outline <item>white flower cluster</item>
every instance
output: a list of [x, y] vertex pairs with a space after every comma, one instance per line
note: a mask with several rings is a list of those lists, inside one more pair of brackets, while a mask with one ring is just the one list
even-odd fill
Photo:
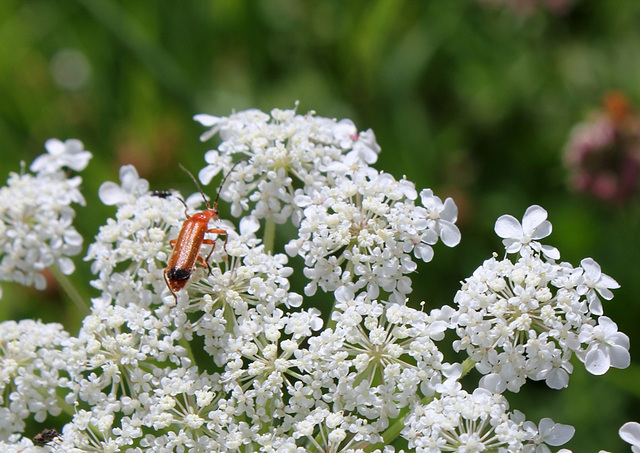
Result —
[[64, 384], [67, 364], [61, 350], [69, 344], [69, 337], [60, 324], [46, 324], [30, 320], [24, 320], [19, 322], [9, 321], [0, 324], [0, 440], [6, 441], [25, 429], [25, 420], [32, 415], [37, 422], [43, 422], [48, 415], [57, 416], [62, 412], [62, 403], [56, 394], [57, 388]]
[[[200, 115], [196, 119], [213, 128], [204, 138], [219, 132], [222, 144], [205, 155], [209, 165], [199, 173], [205, 183], [222, 170], [225, 182], [220, 199], [231, 201], [233, 214], [243, 216], [237, 227], [215, 218], [208, 227], [227, 232], [181, 244], [201, 266], [186, 270], [188, 283], [173, 295], [166, 286], [164, 273], [176, 238], [185, 221], [197, 212], [200, 194], [183, 202], [177, 192], [154, 193], [131, 165], [121, 167], [120, 184], [105, 182], [98, 191], [101, 201], [118, 209], [98, 233], [86, 256], [96, 277], [92, 284], [99, 292], [77, 336], [72, 338], [55, 325], [0, 323], [1, 398], [1, 451], [40, 451], [21, 435], [30, 414], [39, 422], [65, 408], [69, 420], [46, 446], [50, 451], [195, 452], [354, 452], [366, 449], [380, 453], [395, 453], [394, 440], [417, 452], [458, 451], [549, 452], [548, 446], [563, 445], [573, 434], [572, 428], [543, 419], [538, 427], [517, 411], [509, 412], [502, 390], [519, 388], [525, 378], [544, 379], [554, 387], [565, 386], [569, 354], [576, 353], [595, 374], [628, 364], [628, 341], [602, 313], [600, 298], [609, 299], [616, 284], [589, 258], [577, 270], [565, 263], [555, 264], [559, 252], [536, 242], [551, 230], [542, 208], [532, 207], [521, 224], [510, 217], [501, 218], [496, 229], [510, 252], [520, 252], [518, 262], [489, 260], [467, 281], [456, 297], [457, 306], [418, 311], [406, 304], [417, 259], [430, 262], [437, 240], [454, 247], [460, 240], [455, 203], [369, 167], [380, 150], [371, 131], [358, 133], [352, 123], [279, 110], [266, 114], [252, 109], [223, 118]], [[467, 351], [485, 377], [482, 388], [467, 393], [459, 382], [464, 366], [447, 362], [438, 345], [454, 327], [460, 336], [454, 347]], [[284, 248], [290, 255], [304, 258], [304, 267], [296, 277], [285, 253], [273, 253], [258, 235], [261, 219], [266, 225], [291, 221], [297, 234]], [[319, 309], [307, 306], [292, 286], [304, 277], [308, 295], [321, 290], [332, 307], [323, 319]], [[39, 161], [43, 169], [56, 167], [52, 159]]]
[[547, 445], [556, 446], [562, 445], [572, 438], [575, 429], [568, 425], [555, 424], [551, 419], [543, 419], [538, 427], [533, 423], [525, 420], [524, 416], [520, 411], [508, 412], [508, 403], [505, 397], [482, 388], [477, 388], [471, 393], [467, 393], [457, 384], [452, 386], [440, 386], [441, 394], [427, 405], [417, 405], [407, 420], [403, 433], [409, 441], [409, 447], [417, 453], [434, 453], [444, 451], [459, 451], [470, 452], [493, 451], [535, 453], [544, 451], [549, 452]]
[[419, 193], [424, 207], [414, 205], [417, 194], [413, 184], [407, 180], [396, 181], [391, 175], [362, 169], [338, 179], [334, 186], [313, 189], [309, 195], [298, 195], [295, 200], [297, 205], [304, 208], [298, 238], [289, 242], [285, 250], [292, 256], [298, 254], [305, 259], [305, 276], [311, 281], [304, 290], [307, 295], [315, 294], [318, 285], [326, 292], [334, 291], [345, 284], [355, 291], [365, 289], [370, 299], [378, 298], [381, 289], [391, 294], [390, 301], [403, 303], [411, 289], [411, 279], [405, 275], [416, 270], [417, 266], [410, 254], [427, 262], [433, 258], [433, 246], [441, 238], [446, 245], [452, 247], [458, 244], [461, 235], [454, 223], [457, 217], [457, 208], [450, 197], [444, 203], [427, 189]]
[[[410, 254], [427, 262], [433, 258], [432, 246], [440, 239], [448, 246], [453, 247], [460, 241], [460, 233], [456, 226], [457, 208], [451, 198], [443, 202], [427, 188], [420, 193], [422, 206], [416, 206], [417, 193], [413, 183], [406, 180], [396, 181], [391, 175], [379, 172], [368, 165], [376, 161], [379, 149], [372, 131], [358, 132], [351, 120], [337, 121], [308, 114], [300, 115], [293, 110], [274, 110], [268, 115], [254, 109], [221, 118], [204, 115], [195, 116], [202, 124], [214, 127], [201, 138], [206, 139], [218, 133], [222, 141], [217, 149], [206, 152], [205, 159], [210, 164], [199, 173], [205, 185], [221, 170], [228, 174], [220, 195], [222, 199], [231, 202], [231, 213], [236, 216], [247, 210], [257, 219], [267, 218], [281, 224], [290, 219], [299, 227], [298, 238], [291, 240], [286, 249], [290, 256], [301, 255], [305, 261], [305, 275], [310, 281], [305, 290], [306, 295], [314, 295], [319, 285], [326, 293], [348, 284], [354, 292], [365, 288], [371, 299], [378, 298], [381, 289], [390, 294], [390, 301], [402, 303], [411, 291], [411, 280], [405, 275], [415, 271], [416, 265]], [[237, 154], [246, 159], [232, 163]]]
[[101, 292], [100, 298], [94, 299], [94, 305], [105, 307], [113, 303], [126, 306], [132, 302], [145, 308], [158, 301], [153, 298], [167, 290], [162, 275], [168, 256], [168, 235], [178, 230], [184, 218], [184, 206], [177, 197], [161, 198], [153, 195], [146, 180], [141, 179], [133, 166], [125, 164], [120, 171], [121, 187], [112, 182], [106, 182], [100, 187], [99, 197], [106, 205], [116, 205], [118, 209], [115, 219], [108, 219], [106, 225], [101, 226], [94, 243], [90, 244], [85, 260], [92, 261], [91, 271], [99, 278], [90, 283]]
[[[232, 114], [228, 117], [217, 117], [201, 114], [194, 118], [202, 124], [213, 128], [200, 138], [206, 140], [218, 133], [222, 141], [217, 150], [209, 150], [204, 156], [208, 165], [199, 174], [201, 181], [207, 185], [220, 170], [229, 175], [220, 195], [221, 199], [231, 203], [231, 214], [238, 218], [253, 205], [250, 214], [258, 219], [269, 218], [278, 223], [283, 223], [293, 216], [294, 224], [299, 220], [300, 210], [293, 201], [296, 193], [308, 193], [312, 188], [319, 189], [326, 186], [332, 186], [336, 177], [358, 168], [367, 166], [375, 162], [380, 149], [371, 130], [359, 133], [352, 121], [347, 119], [339, 121], [315, 116], [312, 112], [306, 115], [296, 114], [295, 110], [272, 110], [270, 114], [253, 109]], [[229, 174], [238, 155], [246, 160], [237, 162], [237, 167]], [[301, 184], [303, 189], [294, 189]]]
[[[449, 314], [436, 309], [430, 314], [399, 304], [374, 301], [368, 301], [364, 293], [356, 296], [344, 286], [335, 291], [336, 305], [331, 317], [335, 327], [324, 329], [321, 334], [309, 339], [309, 348], [298, 355], [298, 366], [310, 376], [304, 380], [310, 389], [321, 390], [323, 400], [330, 403], [346, 413], [363, 415], [375, 432], [381, 432], [388, 427], [389, 420], [398, 416], [401, 410], [419, 402], [421, 398], [432, 396], [435, 388], [449, 372], [451, 365], [443, 363], [443, 356], [434, 341], [443, 340]], [[373, 443], [381, 441], [372, 436], [369, 441]]]
[[583, 259], [579, 268], [565, 262], [558, 263], [548, 256], [559, 258], [557, 250], [543, 245], [532, 239], [540, 239], [551, 233], [551, 225], [546, 219], [546, 210], [534, 205], [525, 214], [522, 225], [511, 216], [502, 216], [496, 223], [496, 232], [503, 237], [507, 252], [520, 252], [517, 260], [490, 258], [465, 281], [454, 299], [458, 307], [451, 320], [460, 339], [454, 342], [454, 349], [466, 351], [484, 376], [481, 384], [499, 392], [507, 389], [517, 392], [527, 379], [544, 380], [550, 388], [558, 389], [566, 387], [573, 367], [569, 360], [575, 353], [593, 375], [604, 374], [610, 367], [625, 368], [630, 364], [628, 336], [618, 332], [616, 324], [603, 314], [600, 298], [612, 299], [610, 288], [617, 288], [619, 284], [603, 273], [592, 258]]
[[78, 188], [82, 179], [78, 176], [69, 178], [63, 167], [76, 171], [84, 170], [92, 154], [84, 149], [80, 141], [72, 139], [63, 142], [50, 138], [46, 143], [47, 154], [39, 156], [32, 164], [30, 168], [36, 175], [11, 173], [5, 187], [0, 188], [0, 281], [12, 281], [39, 289], [46, 288], [46, 279], [40, 272], [54, 265], [58, 266], [62, 274], [70, 275], [76, 268], [70, 257], [81, 252], [83, 239], [72, 225], [75, 214], [72, 203], [84, 205], [85, 201]]

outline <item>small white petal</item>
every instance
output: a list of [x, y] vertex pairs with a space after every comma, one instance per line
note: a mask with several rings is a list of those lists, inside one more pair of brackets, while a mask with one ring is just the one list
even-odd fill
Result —
[[195, 115], [194, 115], [193, 119], [198, 122], [204, 126], [209, 127], [213, 126], [219, 122], [220, 121], [220, 117], [212, 116], [214, 115], [204, 114], [197, 114]]
[[553, 389], [558, 390], [568, 387], [569, 375], [564, 369], [560, 368], [556, 368], [550, 371], [545, 380], [548, 386]]
[[414, 250], [414, 253], [417, 258], [421, 259], [425, 262], [430, 262], [434, 256], [434, 252], [432, 247], [426, 244], [417, 244]]
[[99, 189], [98, 194], [99, 198], [104, 204], [109, 206], [118, 204], [126, 199], [126, 194], [119, 185], [111, 181], [107, 181], [102, 184]]
[[536, 240], [544, 238], [548, 236], [552, 233], [552, 225], [549, 221], [545, 221], [538, 225], [535, 229], [535, 234], [532, 235], [532, 239], [536, 239]]
[[242, 235], [251, 235], [258, 231], [260, 227], [259, 221], [253, 216], [248, 216], [241, 219], [239, 228]]
[[202, 184], [207, 185], [210, 183], [214, 176], [215, 176], [220, 172], [221, 168], [220, 166], [209, 165], [200, 170], [198, 177]]
[[564, 444], [570, 440], [575, 434], [575, 428], [570, 425], [555, 423], [550, 418], [543, 418], [539, 425], [539, 430], [545, 443], [552, 446], [559, 446]]
[[503, 243], [505, 247], [506, 252], [509, 253], [514, 253], [518, 252], [522, 248], [522, 244], [517, 240], [513, 239], [508, 239], [508, 238], [503, 240]]
[[548, 258], [555, 260], [558, 260], [560, 257], [560, 253], [558, 249], [554, 247], [546, 245], [542, 245], [541, 248], [542, 253]]
[[621, 439], [630, 444], [637, 447], [640, 447], [640, 424], [636, 422], [626, 422], [619, 430], [619, 435]]
[[592, 280], [599, 280], [601, 273], [601, 267], [596, 261], [591, 258], [586, 258], [581, 261], [581, 267], [585, 270], [584, 274], [587, 279]]
[[623, 346], [619, 345], [615, 345], [610, 348], [610, 362], [612, 367], [620, 369], [626, 369], [630, 364], [630, 354], [627, 348]]
[[440, 219], [440, 223], [441, 229], [440, 236], [444, 244], [449, 247], [453, 247], [459, 244], [461, 238], [461, 234], [457, 226], [451, 222]]
[[135, 166], [129, 164], [121, 166], [119, 174], [122, 189], [126, 192], [133, 195], [139, 195], [148, 191], [148, 182], [144, 179], [140, 178]]
[[45, 143], [45, 149], [47, 149], [48, 153], [52, 155], [59, 155], [64, 153], [66, 148], [64, 144], [61, 140], [54, 138], [50, 138]]
[[522, 226], [523, 230], [525, 234], [530, 234], [544, 223], [547, 218], [547, 211], [538, 205], [534, 205], [527, 208], [523, 217]]
[[507, 385], [506, 381], [502, 379], [500, 375], [496, 373], [491, 373], [484, 376], [480, 379], [479, 385], [480, 387], [488, 390], [493, 393], [499, 394], [503, 393], [506, 389]]
[[603, 315], [603, 309], [601, 301], [593, 290], [587, 293], [587, 299], [589, 303], [588, 306], [590, 312], [595, 315], [599, 316]]
[[608, 354], [603, 351], [601, 347], [595, 347], [589, 351], [586, 355], [585, 360], [585, 367], [587, 371], [594, 375], [603, 375], [609, 370], [610, 366], [610, 359]]
[[444, 207], [441, 213], [441, 217], [451, 222], [456, 222], [458, 214], [458, 209], [453, 199], [449, 197], [444, 202]]
[[64, 257], [62, 257], [58, 259], [58, 265], [60, 269], [61, 272], [65, 275], [70, 275], [74, 272], [75, 268], [75, 266], [73, 262], [70, 258]]
[[[603, 273], [602, 273], [599, 280], [600, 286], [604, 286], [605, 288], [616, 289], [620, 288], [620, 284], [614, 279], [607, 275]], [[610, 298], [605, 297], [601, 291], [601, 295], [607, 299], [608, 300], [610, 300], [613, 296], [612, 292]]]
[[510, 215], [502, 215], [496, 221], [494, 230], [498, 236], [505, 239], [510, 238], [518, 238], [522, 236], [523, 232], [522, 227], [519, 221], [514, 217]]

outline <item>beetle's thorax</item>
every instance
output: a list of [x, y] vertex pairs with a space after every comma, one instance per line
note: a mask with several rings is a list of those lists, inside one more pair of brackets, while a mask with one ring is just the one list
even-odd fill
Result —
[[209, 209], [202, 211], [192, 215], [189, 219], [199, 222], [208, 223], [210, 220], [219, 218], [218, 217], [218, 213], [216, 209]]

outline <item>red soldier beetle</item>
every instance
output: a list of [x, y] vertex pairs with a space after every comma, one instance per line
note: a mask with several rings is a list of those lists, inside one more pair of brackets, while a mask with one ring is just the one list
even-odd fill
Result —
[[[223, 229], [208, 227], [209, 221], [219, 219], [217, 204], [220, 193], [220, 188], [212, 206], [208, 201], [196, 179], [187, 169], [180, 165], [181, 169], [189, 175], [196, 185], [204, 199], [207, 209], [190, 216], [187, 212], [187, 204], [181, 200], [185, 206], [185, 214], [187, 218], [184, 222], [180, 232], [178, 238], [170, 241], [173, 249], [164, 272], [164, 280], [173, 296], [177, 300], [176, 292], [184, 288], [192, 273], [197, 262], [209, 269], [208, 261], [215, 247], [215, 240], [205, 238], [206, 233], [225, 234], [225, 248], [227, 232]], [[198, 255], [203, 244], [213, 245], [205, 261]], [[224, 184], [224, 179], [220, 187]]]

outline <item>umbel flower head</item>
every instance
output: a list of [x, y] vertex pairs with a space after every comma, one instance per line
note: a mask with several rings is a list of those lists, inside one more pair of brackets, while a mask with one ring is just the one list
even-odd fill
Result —
[[537, 205], [526, 210], [522, 225], [512, 216], [501, 216], [496, 223], [495, 230], [503, 238], [507, 253], [518, 253], [517, 260], [492, 258], [487, 260], [465, 281], [455, 297], [457, 311], [452, 317], [452, 324], [459, 338], [453, 343], [456, 350], [464, 350], [475, 363], [476, 369], [483, 374], [482, 386], [501, 392], [506, 388], [517, 392], [527, 379], [543, 380], [552, 388], [558, 389], [566, 387], [573, 368], [570, 359], [574, 353], [592, 374], [603, 374], [611, 367], [626, 368], [630, 362], [628, 337], [618, 331], [615, 323], [603, 314], [601, 299], [610, 300], [613, 296], [610, 289], [619, 287], [616, 281], [601, 272], [599, 265], [591, 258], [585, 258], [577, 268], [566, 262], [556, 263], [559, 253], [555, 248], [543, 245], [533, 239], [542, 239], [552, 231], [546, 211]]
[[522, 452], [550, 451], [544, 444], [555, 446], [562, 445], [573, 437], [575, 429], [568, 425], [557, 424], [547, 418], [542, 420], [539, 427], [524, 418], [524, 414], [518, 411], [508, 412], [509, 405], [505, 397], [482, 388], [478, 388], [470, 394], [461, 389], [459, 385], [443, 385], [439, 396], [427, 405], [419, 405], [408, 418], [403, 434], [409, 439], [409, 447], [418, 453], [426, 453], [446, 451], [482, 452], [487, 451]]
[[405, 275], [417, 270], [411, 255], [427, 262], [434, 256], [432, 247], [440, 238], [450, 247], [457, 245], [460, 239], [460, 233], [454, 223], [457, 218], [457, 209], [451, 198], [443, 202], [428, 189], [422, 191], [420, 196], [424, 206], [416, 206], [414, 200], [418, 197], [413, 184], [405, 180], [397, 181], [389, 174], [358, 170], [337, 180], [335, 186], [312, 190], [309, 195], [299, 194], [294, 200], [298, 206], [305, 208], [297, 239], [290, 241], [286, 248], [289, 255], [301, 255], [305, 261], [305, 275], [311, 280], [304, 291], [309, 295], [314, 294], [318, 285], [325, 291], [333, 291], [345, 284], [355, 291], [365, 288], [370, 298], [377, 298], [381, 289], [391, 294], [391, 300], [402, 303], [411, 291], [410, 279]]
[[91, 152], [85, 151], [81, 142], [73, 139], [62, 142], [56, 139], [49, 139], [45, 145], [47, 153], [36, 158], [30, 168], [36, 174], [20, 173], [11, 173], [6, 186], [0, 189], [0, 281], [13, 281], [26, 286], [33, 286], [37, 289], [44, 289], [47, 283], [40, 271], [56, 265], [64, 275], [71, 274], [75, 268], [74, 263], [69, 257], [79, 254], [82, 248], [83, 239], [72, 225], [75, 214], [72, 203], [84, 205], [85, 201], [79, 190], [81, 179], [79, 175], [69, 178], [64, 168], [79, 171], [85, 168], [91, 156]]
[[212, 128], [200, 138], [205, 141], [218, 133], [222, 142], [217, 149], [206, 152], [205, 159], [208, 164], [199, 174], [202, 184], [209, 184], [213, 176], [221, 172], [228, 174], [239, 157], [244, 158], [229, 176], [220, 195], [221, 199], [231, 203], [231, 213], [238, 218], [245, 210], [258, 219], [269, 218], [281, 224], [291, 218], [297, 224], [300, 217], [300, 209], [293, 201], [297, 192], [295, 186], [303, 184], [303, 192], [332, 186], [336, 178], [352, 170], [375, 163], [380, 149], [371, 130], [359, 133], [352, 121], [347, 119], [339, 121], [315, 116], [313, 112], [303, 115], [297, 114], [295, 109], [287, 110], [274, 109], [268, 114], [255, 109], [232, 114], [228, 117], [216, 117], [209, 115], [196, 115], [195, 119], [202, 124]]
[[14, 433], [25, 430], [25, 420], [31, 416], [38, 422], [44, 422], [48, 415], [57, 416], [61, 414], [63, 405], [56, 395], [57, 390], [66, 380], [64, 356], [61, 351], [69, 342], [69, 336], [60, 324], [45, 324], [38, 321], [24, 320], [19, 322], [7, 321], [0, 324], [0, 395], [0, 440], [6, 440]]
[[[509, 407], [503, 390], [518, 390], [528, 378], [545, 381], [554, 388], [566, 387], [574, 353], [594, 375], [629, 365], [628, 339], [603, 312], [602, 301], [611, 299], [617, 284], [589, 257], [577, 267], [559, 262], [559, 250], [539, 243], [552, 232], [545, 209], [532, 205], [521, 221], [507, 215], [499, 218], [495, 228], [513, 259], [488, 259], [464, 284], [454, 299], [457, 305], [417, 310], [407, 301], [418, 260], [431, 262], [439, 240], [451, 248], [460, 242], [455, 202], [370, 167], [380, 150], [371, 131], [357, 132], [352, 122], [298, 114], [294, 110], [246, 111], [226, 117], [198, 116], [200, 122], [212, 128], [203, 138], [219, 134], [219, 148], [207, 152], [200, 176], [204, 183], [222, 171], [221, 199], [231, 202], [234, 221], [214, 220], [203, 228], [226, 232], [224, 240], [209, 232], [206, 241], [179, 244], [200, 258], [184, 288], [172, 295], [163, 278], [173, 245], [187, 219], [202, 208], [200, 193], [183, 201], [176, 190], [159, 197], [130, 164], [120, 168], [120, 182], [104, 182], [98, 196], [116, 212], [99, 230], [85, 257], [95, 276], [91, 284], [98, 292], [76, 336], [65, 333], [59, 325], [28, 322], [0, 324], [0, 398], [0, 451], [37, 451], [33, 441], [23, 436], [29, 419], [48, 424], [50, 415], [67, 418], [63, 426], [52, 426], [46, 448], [56, 452], [94, 451], [159, 452], [358, 452], [395, 453], [399, 443], [416, 452], [457, 451], [546, 452], [570, 439], [574, 429], [545, 418], [537, 425]], [[60, 166], [76, 169], [86, 165], [87, 154], [74, 142], [65, 153], [56, 143], [50, 155], [37, 161], [38, 175], [58, 175]], [[451, 328], [460, 336], [453, 346], [471, 356], [464, 364], [448, 362], [441, 346]], [[472, 360], [484, 377], [476, 390], [463, 389], [460, 380]], [[268, 231], [278, 224], [290, 234], [280, 251]], [[77, 186], [67, 184], [58, 199], [77, 197]], [[311, 294], [325, 302], [324, 314], [305, 300]]]

